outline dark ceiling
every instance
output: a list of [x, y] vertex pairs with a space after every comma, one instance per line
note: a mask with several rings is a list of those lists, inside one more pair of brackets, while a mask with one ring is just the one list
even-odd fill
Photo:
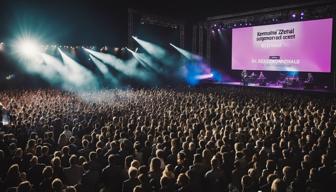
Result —
[[25, 33], [29, 33], [33, 35], [37, 33], [48, 41], [52, 41], [60, 43], [87, 44], [103, 43], [122, 46], [127, 41], [127, 9], [131, 8], [154, 14], [190, 20], [199, 20], [211, 16], [233, 13], [237, 13], [271, 7], [309, 2], [314, 0], [250, 0], [246, 1], [238, 0], [219, 0], [215, 1], [211, 0], [204, 1], [192, 0], [161, 0], [151, 1], [99, 0], [16, 0], [0, 0], [0, 41], [8, 41], [19, 34]]

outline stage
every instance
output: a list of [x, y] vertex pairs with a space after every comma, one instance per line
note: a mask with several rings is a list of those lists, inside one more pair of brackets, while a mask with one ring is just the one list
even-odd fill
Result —
[[[241, 87], [251, 87], [263, 89], [283, 90], [292, 91], [302, 91], [306, 92], [325, 93], [335, 93], [335, 90], [330, 89], [326, 88], [316, 88], [306, 89], [302, 86], [303, 87], [282, 87], [284, 86], [280, 84], [276, 84], [268, 83], [264, 86], [260, 85], [257, 83], [248, 83], [248, 85], [243, 85], [243, 83], [241, 82], [236, 81], [234, 82], [211, 82], [211, 84], [216, 85], [230, 86]], [[208, 81], [207, 85], [209, 83]]]

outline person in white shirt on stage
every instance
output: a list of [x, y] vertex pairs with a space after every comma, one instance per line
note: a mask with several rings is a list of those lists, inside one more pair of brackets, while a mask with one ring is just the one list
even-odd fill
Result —
[[259, 83], [259, 85], [263, 85], [264, 87], [266, 78], [263, 73], [264, 72], [260, 72], [258, 79]]

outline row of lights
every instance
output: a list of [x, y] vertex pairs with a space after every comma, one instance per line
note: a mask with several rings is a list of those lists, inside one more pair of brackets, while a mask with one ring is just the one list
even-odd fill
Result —
[[305, 15], [303, 11], [299, 14], [297, 13], [292, 13], [291, 15], [291, 19], [292, 19], [296, 20], [297, 19], [303, 20], [304, 19], [304, 15]]
[[[60, 45], [41, 45], [40, 48], [42, 49], [57, 48], [74, 49], [84, 48], [91, 49], [96, 49], [96, 46], [76, 46]], [[6, 46], [7, 45], [3, 42], [0, 42], [0, 50], [3, 50]], [[107, 50], [111, 49], [111, 47], [105, 46], [104, 45], [101, 49]], [[113, 49], [114, 51], [118, 51], [121, 49], [117, 47], [114, 47]]]
[[[226, 24], [213, 24], [211, 28], [213, 33], [217, 30], [218, 31], [220, 31], [224, 29], [228, 29], [238, 27], [245, 27], [252, 26], [252, 22], [244, 22], [240, 23]], [[303, 20], [305, 15], [304, 11], [299, 12], [301, 13], [296, 12], [292, 12], [290, 16], [290, 20]], [[272, 18], [271, 22], [279, 22], [279, 18]]]

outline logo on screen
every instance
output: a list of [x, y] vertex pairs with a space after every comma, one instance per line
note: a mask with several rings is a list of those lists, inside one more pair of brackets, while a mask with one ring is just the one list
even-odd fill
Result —
[[269, 59], [280, 59], [280, 56], [269, 56]]

